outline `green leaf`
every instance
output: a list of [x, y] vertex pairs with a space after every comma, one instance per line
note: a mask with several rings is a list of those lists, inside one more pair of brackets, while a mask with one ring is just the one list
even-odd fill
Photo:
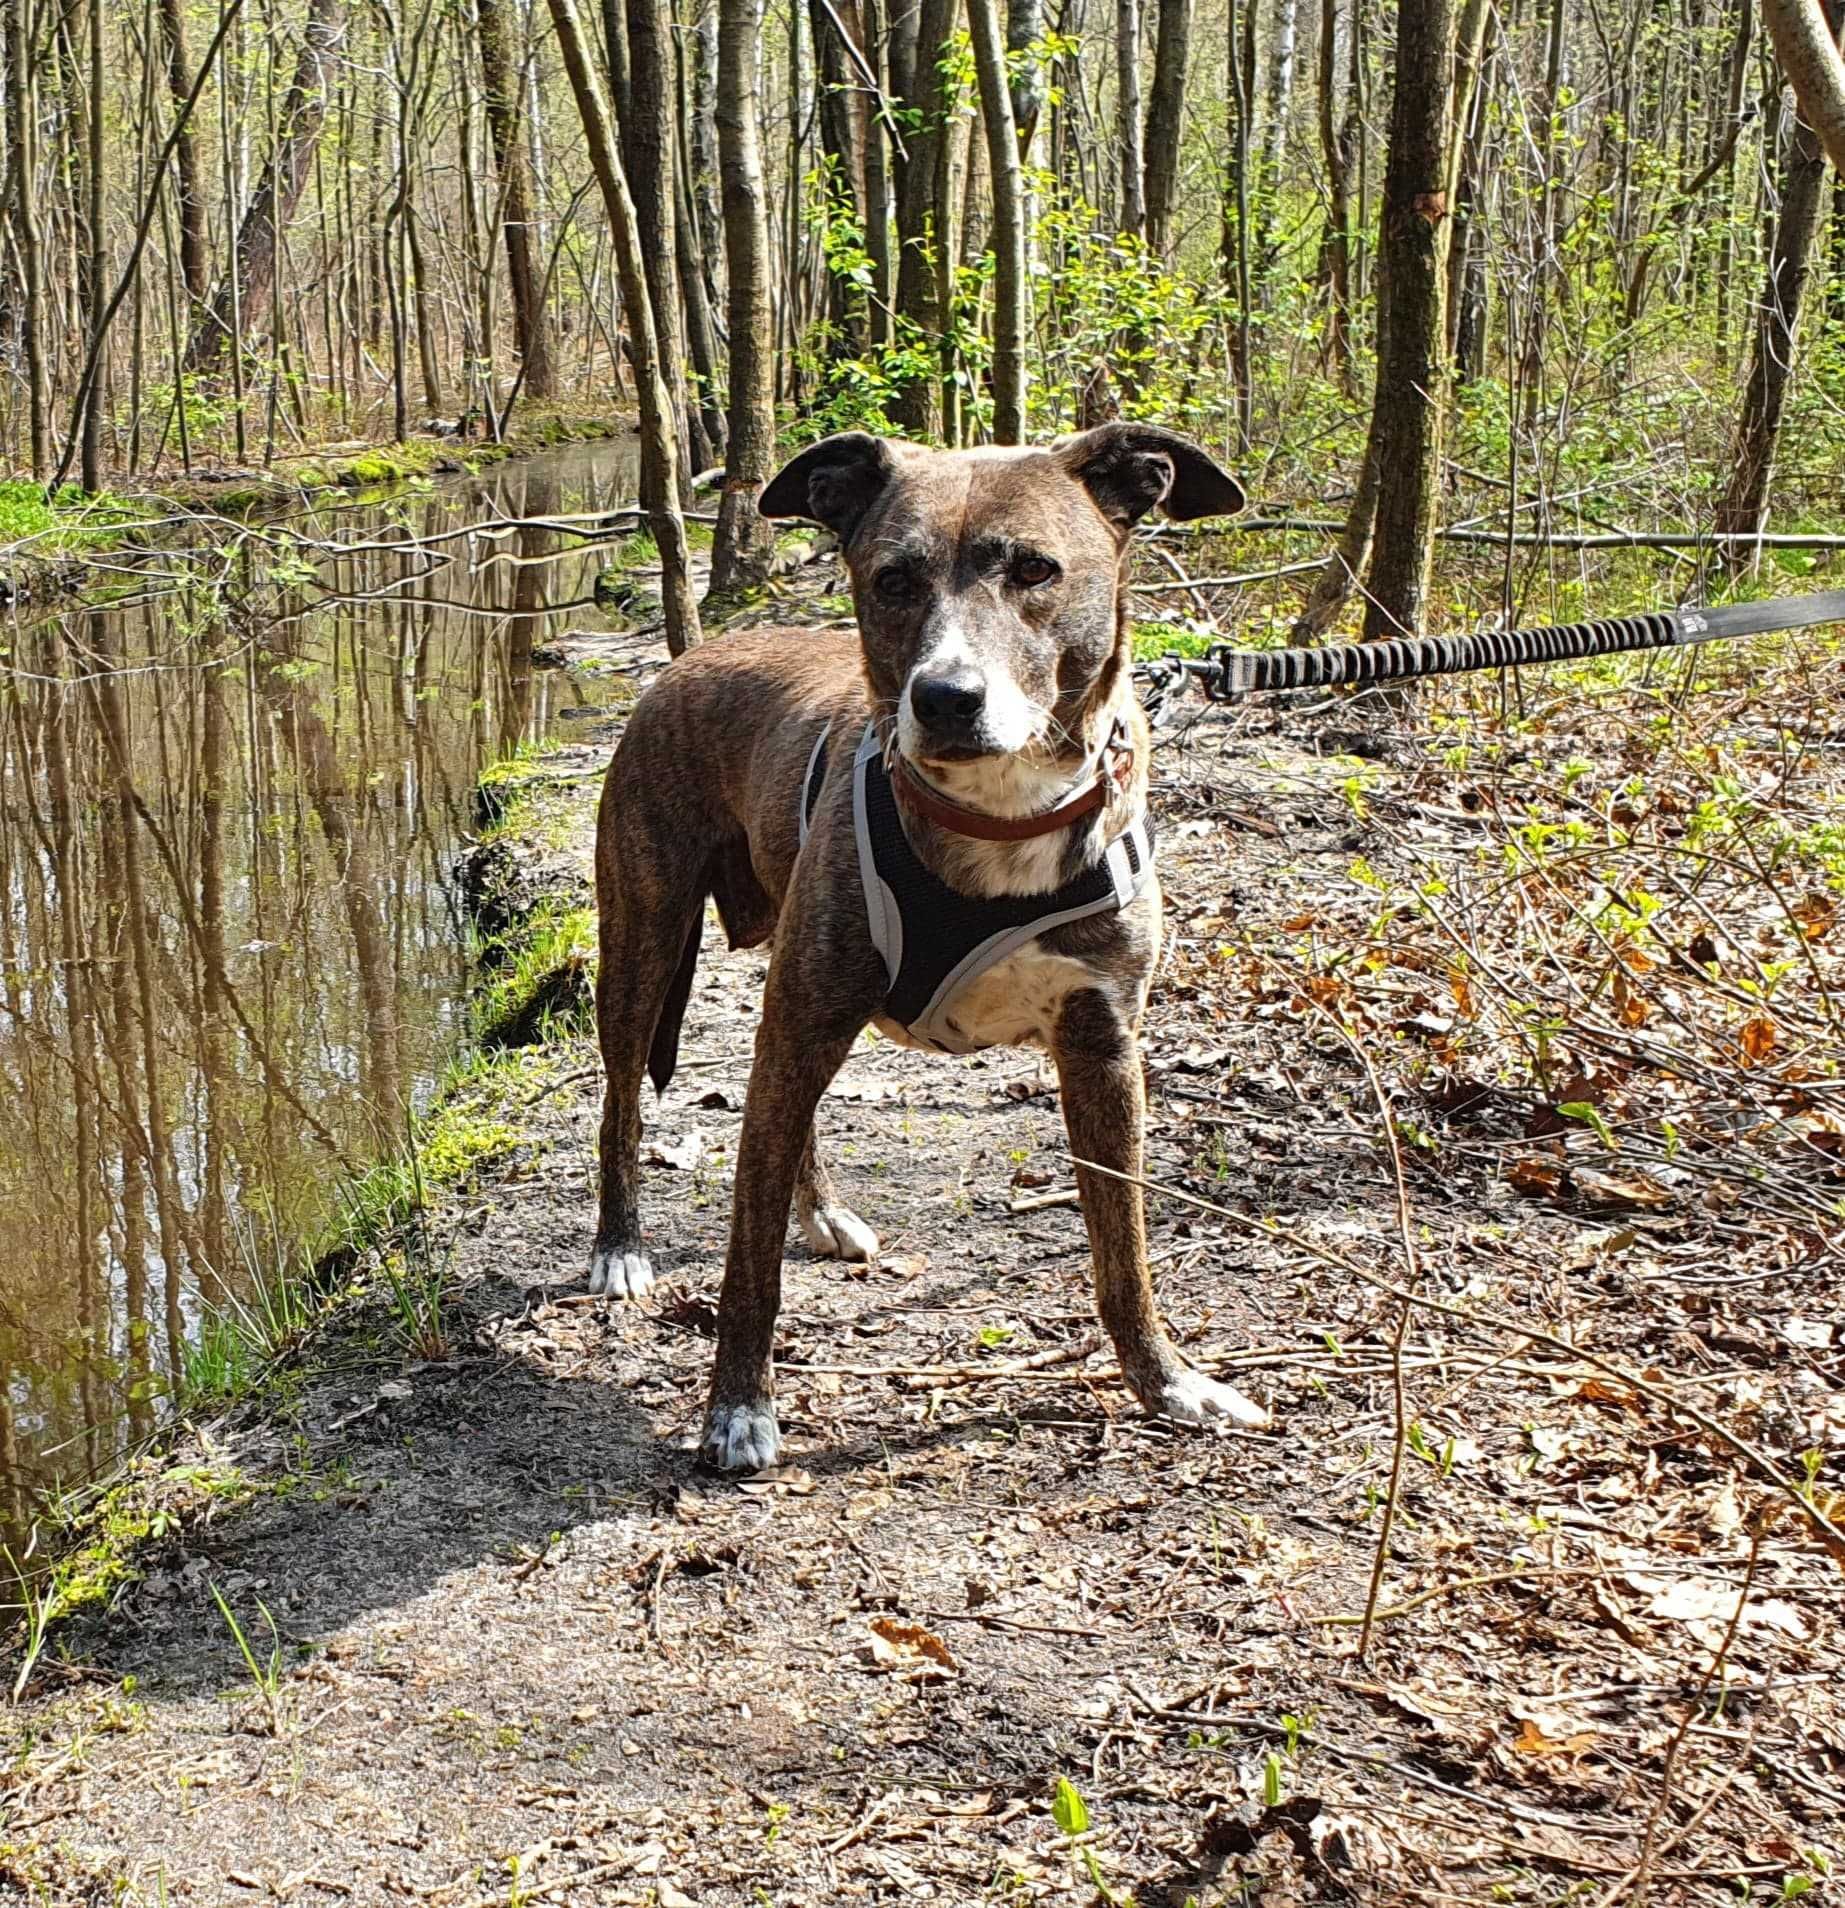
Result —
[[1619, 1143], [1606, 1119], [1599, 1109], [1591, 1103], [1578, 1101], [1560, 1104], [1556, 1110], [1561, 1116], [1583, 1122], [1591, 1126], [1604, 1145], [1611, 1151], [1619, 1151]]
[[1067, 1778], [1059, 1777], [1054, 1794], [1052, 1812], [1057, 1826], [1065, 1834], [1072, 1837], [1085, 1833], [1090, 1825], [1089, 1812], [1078, 1791]]
[[1265, 1756], [1263, 1777], [1264, 1799], [1265, 1805], [1271, 1809], [1279, 1806], [1282, 1798], [1282, 1759], [1276, 1752], [1271, 1751]]

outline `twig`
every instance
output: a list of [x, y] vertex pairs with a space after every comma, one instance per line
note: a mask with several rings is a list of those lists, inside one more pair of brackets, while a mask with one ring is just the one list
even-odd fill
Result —
[[1643, 1908], [1648, 1896], [1658, 1825], [1669, 1803], [1677, 1756], [1712, 1682], [1725, 1663], [1743, 1620], [1758, 1567], [1763, 1537], [1763, 1522], [1758, 1518], [1753, 1526], [1747, 1568], [1737, 1603], [1721, 1642], [1711, 1660], [1664, 1754], [1660, 1793], [1647, 1819], [1640, 1858], [1630, 1876], [1611, 1890], [1601, 1908], [1612, 1908], [1630, 1888]]
[[1481, 1331], [1521, 1335], [1591, 1365], [1668, 1409], [1689, 1419], [1752, 1466], [1790, 1500], [1833, 1554], [1845, 1559], [1845, 1532], [1771, 1458], [1707, 1413], [1659, 1385], [1582, 1346], [1530, 1324], [1474, 1310], [1423, 1294], [1411, 1293], [1365, 1270], [1348, 1256], [1271, 1222], [1254, 1220], [1183, 1189], [1066, 1155], [1076, 1166], [1203, 1209], [1254, 1234], [1289, 1244], [1349, 1273], [1376, 1290], [1461, 1321]]

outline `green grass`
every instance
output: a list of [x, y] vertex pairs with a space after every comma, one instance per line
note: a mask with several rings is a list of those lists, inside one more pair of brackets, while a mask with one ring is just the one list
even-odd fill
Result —
[[119, 526], [135, 514], [123, 500], [105, 493], [92, 499], [75, 484], [64, 486], [52, 500], [43, 485], [30, 479], [0, 483], [0, 546], [27, 544], [31, 555], [51, 555], [106, 546]]
[[1133, 654], [1136, 661], [1160, 660], [1171, 653], [1190, 658], [1204, 657], [1213, 645], [1225, 639], [1210, 631], [1158, 620], [1143, 620], [1136, 623], [1133, 635]]
[[596, 947], [596, 921], [591, 908], [542, 903], [513, 933], [481, 949], [481, 964], [487, 976], [476, 997], [473, 1016], [475, 1039], [489, 1051], [530, 1044], [558, 1030], [578, 1031], [588, 1020], [591, 998], [591, 976]]

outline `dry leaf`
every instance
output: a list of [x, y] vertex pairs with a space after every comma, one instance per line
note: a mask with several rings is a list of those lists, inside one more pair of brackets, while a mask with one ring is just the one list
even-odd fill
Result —
[[1777, 1031], [1774, 1021], [1758, 1016], [1748, 1021], [1741, 1030], [1740, 1041], [1744, 1056], [1751, 1064], [1759, 1064], [1772, 1057], [1777, 1041]]
[[1591, 1377], [1580, 1384], [1573, 1397], [1584, 1402], [1612, 1404], [1639, 1414], [1642, 1409], [1638, 1395], [1628, 1386], [1601, 1377]]
[[1617, 1016], [1623, 1025], [1632, 1028], [1645, 1027], [1652, 1015], [1652, 1004], [1645, 994], [1633, 987], [1628, 981], [1624, 970], [1616, 968], [1612, 991]]
[[1561, 1171], [1555, 1163], [1541, 1158], [1529, 1158], [1513, 1162], [1508, 1171], [1508, 1181], [1516, 1191], [1529, 1197], [1557, 1197], [1560, 1191], [1562, 1182]]
[[1604, 1208], [1657, 1210], [1670, 1206], [1672, 1199], [1667, 1189], [1648, 1177], [1635, 1173], [1617, 1175], [1581, 1166], [1573, 1174], [1575, 1190], [1589, 1204]]
[[[1592, 1746], [1596, 1738], [1596, 1731], [1592, 1728], [1555, 1735], [1549, 1733], [1532, 1714], [1521, 1718], [1521, 1729], [1512, 1746], [1520, 1754], [1536, 1757], [1546, 1757], [1560, 1755], [1579, 1756]], [[1544, 1721], [1553, 1729], [1561, 1727], [1559, 1718], [1545, 1716]]]
[[926, 1628], [881, 1615], [870, 1623], [870, 1649], [874, 1664], [881, 1669], [905, 1673], [913, 1680], [926, 1680], [959, 1674], [959, 1665], [940, 1638]]
[[1837, 913], [1835, 900], [1832, 896], [1815, 891], [1793, 905], [1789, 911], [1796, 922], [1804, 939], [1814, 941], [1821, 939], [1834, 923]]
[[787, 1495], [804, 1496], [812, 1494], [816, 1486], [810, 1473], [798, 1467], [775, 1466], [753, 1473], [739, 1482], [737, 1488], [742, 1494], [754, 1496]]

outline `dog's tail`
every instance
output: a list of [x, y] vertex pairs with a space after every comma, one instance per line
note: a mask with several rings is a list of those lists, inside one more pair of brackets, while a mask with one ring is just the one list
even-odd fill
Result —
[[652, 1036], [648, 1058], [648, 1072], [657, 1093], [664, 1093], [676, 1069], [682, 1023], [696, 969], [704, 923], [703, 902], [695, 914], [674, 974], [662, 1003]]

